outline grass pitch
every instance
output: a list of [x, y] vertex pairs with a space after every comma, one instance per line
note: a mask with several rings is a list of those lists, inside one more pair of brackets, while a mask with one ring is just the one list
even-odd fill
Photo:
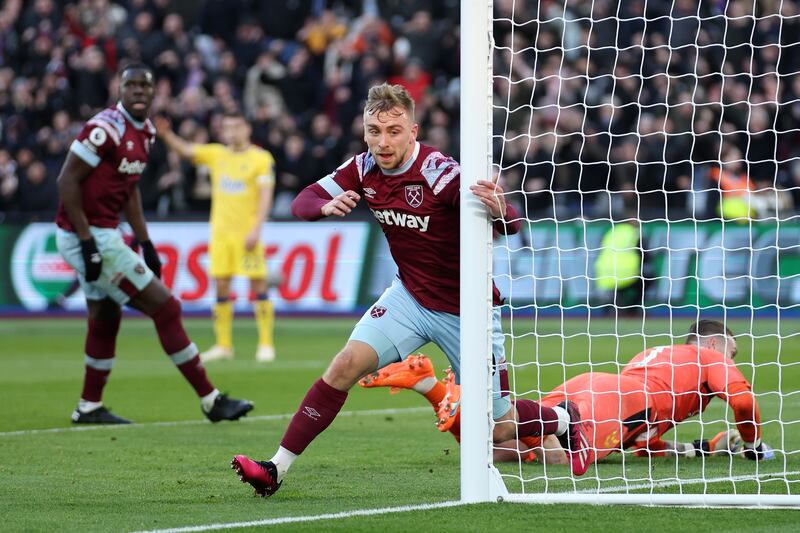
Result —
[[[227, 466], [235, 452], [269, 458], [302, 397], [346, 339], [355, 319], [279, 319], [276, 332], [278, 361], [264, 366], [254, 362], [256, 335], [252, 321], [243, 317], [236, 321], [237, 359], [207, 366], [216, 387], [256, 401], [256, 411], [240, 423], [207, 424], [190, 389], [161, 352], [150, 321], [125, 318], [118, 343], [116, 364], [104, 398], [108, 407], [138, 423], [128, 427], [70, 428], [69, 415], [77, 401], [82, 381], [84, 320], [0, 320], [0, 387], [5, 401], [0, 417], [0, 531], [134, 531], [312, 516], [458, 500], [459, 492], [459, 452], [451, 436], [435, 431], [431, 409], [421, 397], [409, 392], [390, 396], [387, 391], [353, 389], [341, 415], [298, 461], [279, 492], [270, 499], [255, 498]], [[702, 510], [608, 506], [486, 504], [267, 525], [283, 531], [405, 531], [414, 530], [469, 531], [510, 530], [575, 531], [639, 530], [662, 526], [670, 531], [725, 530], [748, 531], [795, 531], [800, 520], [798, 511], [720, 509]], [[508, 464], [500, 466], [510, 490], [618, 490], [628, 482], [634, 490], [665, 492], [798, 492], [800, 464], [797, 454], [778, 454], [777, 460], [759, 465], [743, 460], [680, 461], [639, 459], [614, 454], [576, 483], [564, 467]], [[641, 349], [645, 332], [648, 345], [672, 342], [666, 334], [682, 335], [689, 320], [635, 322], [539, 320], [526, 318], [506, 328], [517, 390], [547, 389], [584, 370], [617, 371], [613, 359], [617, 349], [627, 358]], [[738, 364], [759, 394], [762, 420], [783, 420], [765, 424], [764, 439], [778, 449], [800, 450], [798, 416], [800, 381], [798, 322], [733, 322], [734, 330], [752, 332], [740, 338]], [[722, 401], [714, 400], [700, 423], [684, 423], [678, 438], [687, 440], [722, 429], [731, 418]], [[190, 337], [203, 348], [212, 342], [209, 320], [187, 320]], [[440, 370], [447, 364], [438, 349], [427, 347]], [[730, 479], [708, 483], [675, 484], [692, 478]], [[775, 472], [796, 472], [785, 479], [770, 476]]]

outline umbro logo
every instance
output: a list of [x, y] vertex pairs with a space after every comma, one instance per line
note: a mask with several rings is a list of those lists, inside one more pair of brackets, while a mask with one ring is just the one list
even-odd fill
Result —
[[321, 416], [319, 412], [315, 409], [314, 408], [309, 406], [305, 406], [303, 409], [303, 413], [307, 416], [313, 420], [319, 420]]
[[367, 187], [363, 189], [364, 193], [367, 198], [374, 199], [376, 192], [374, 189]]
[[129, 140], [127, 141], [126, 142], [126, 147], [128, 151], [132, 151], [134, 147], [134, 145], [133, 141]]

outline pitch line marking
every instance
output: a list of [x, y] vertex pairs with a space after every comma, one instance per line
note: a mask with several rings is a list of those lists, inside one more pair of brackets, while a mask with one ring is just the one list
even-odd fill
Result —
[[141, 531], [135, 533], [179, 533], [200, 532], [225, 529], [265, 526], [294, 523], [341, 519], [362, 516], [370, 516], [415, 511], [436, 509], [466, 505], [459, 501], [448, 501], [438, 503], [400, 506], [372, 509], [365, 509], [317, 515], [280, 517], [252, 521], [221, 523], [162, 529]]
[[[24, 436], [53, 433], [64, 433], [86, 431], [109, 430], [119, 430], [128, 428], [188, 426], [212, 423], [205, 419], [192, 420], [153, 422], [113, 425], [93, 425], [66, 427], [0, 432], [0, 437]], [[430, 411], [430, 407], [414, 407], [410, 408], [393, 408], [369, 410], [341, 411], [336, 417], [369, 416], [396, 414], [406, 414]], [[240, 418], [239, 422], [244, 423], [290, 419], [295, 413], [264, 415]]]
[[[266, 526], [326, 520], [333, 520], [361, 516], [370, 516], [422, 510], [429, 510], [464, 505], [468, 505], [459, 501], [449, 501], [432, 504], [426, 504], [348, 511], [318, 515], [281, 517], [243, 522], [220, 523], [153, 530], [140, 531], [135, 533], [185, 533], [249, 527]], [[756, 480], [766, 477], [800, 475], [800, 471], [790, 471], [788, 472], [766, 473], [755, 475], [746, 475], [705, 479], [667, 480], [650, 484], [643, 484], [603, 488], [599, 490], [583, 490], [576, 493], [590, 494], [599, 492], [605, 493], [623, 490], [632, 490], [704, 483], [714, 483], [726, 481], [739, 481]], [[761, 509], [766, 507], [757, 507]]]
[[763, 478], [783, 476], [785, 478], [791, 476], [800, 475], [800, 471], [790, 471], [788, 472], [777, 472], [724, 477], [712, 478], [697, 478], [656, 481], [652, 483], [643, 483], [632, 485], [623, 485], [612, 487], [603, 487], [599, 489], [586, 489], [575, 492], [581, 494], [611, 493], [616, 492], [646, 489], [699, 484], [704, 484], [724, 482], [749, 481], [757, 481]]

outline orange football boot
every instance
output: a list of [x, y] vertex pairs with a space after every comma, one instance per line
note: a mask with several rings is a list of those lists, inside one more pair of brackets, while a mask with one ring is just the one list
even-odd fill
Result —
[[411, 355], [404, 360], [399, 362], [393, 363], [373, 373], [367, 375], [359, 381], [359, 385], [364, 388], [381, 387], [390, 387], [390, 393], [395, 394], [404, 389], [410, 389], [422, 379], [435, 376], [433, 365], [430, 359], [426, 355], [419, 354], [417, 355]]
[[460, 387], [455, 381], [455, 374], [449, 367], [443, 380], [446, 388], [446, 392], [444, 397], [440, 403], [437, 413], [437, 426], [440, 432], [445, 432], [449, 431], [458, 417], [460, 406]]

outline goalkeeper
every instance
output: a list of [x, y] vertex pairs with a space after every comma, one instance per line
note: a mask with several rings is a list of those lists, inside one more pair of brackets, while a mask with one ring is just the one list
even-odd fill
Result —
[[702, 441], [696, 441], [691, 449], [678, 443], [674, 451], [670, 445], [659, 438], [676, 424], [702, 412], [715, 396], [726, 401], [733, 411], [739, 433], [743, 442], [743, 452], [745, 457], [752, 460], [769, 459], [775, 456], [770, 447], [761, 441], [761, 429], [759, 408], [750, 384], [736, 366], [733, 360], [738, 352], [737, 343], [731, 331], [718, 321], [702, 320], [691, 326], [685, 344], [652, 348], [636, 355], [620, 374], [639, 380], [645, 386], [655, 417], [648, 432], [637, 439], [636, 446], [645, 452], [658, 453], [676, 453], [693, 455], [710, 451]]
[[[731, 331], [718, 321], [703, 320], [692, 325], [685, 344], [651, 348], [635, 356], [619, 375], [603, 373], [587, 373], [576, 376], [553, 390], [539, 402], [546, 406], [559, 403], [567, 398], [576, 404], [585, 425], [584, 430], [592, 452], [591, 460], [597, 461], [610, 453], [634, 447], [638, 454], [694, 456], [737, 452], [741, 450], [749, 460], [774, 458], [772, 450], [760, 440], [760, 418], [758, 406], [749, 383], [732, 361], [738, 350]], [[359, 382], [362, 387], [390, 386], [393, 392], [405, 388], [419, 391], [428, 398], [437, 412], [437, 425], [441, 431], [451, 431], [458, 441], [460, 412], [457, 407], [461, 392], [449, 372], [443, 382], [435, 382], [433, 366], [427, 356], [414, 356], [369, 375]], [[674, 443], [661, 440], [661, 436], [676, 424], [697, 414], [705, 408], [715, 395], [723, 399], [733, 408], [738, 430], [722, 431], [710, 440], [697, 440], [692, 443]], [[537, 458], [551, 464], [566, 464], [566, 457], [555, 438], [526, 437], [495, 446], [495, 461]]]

